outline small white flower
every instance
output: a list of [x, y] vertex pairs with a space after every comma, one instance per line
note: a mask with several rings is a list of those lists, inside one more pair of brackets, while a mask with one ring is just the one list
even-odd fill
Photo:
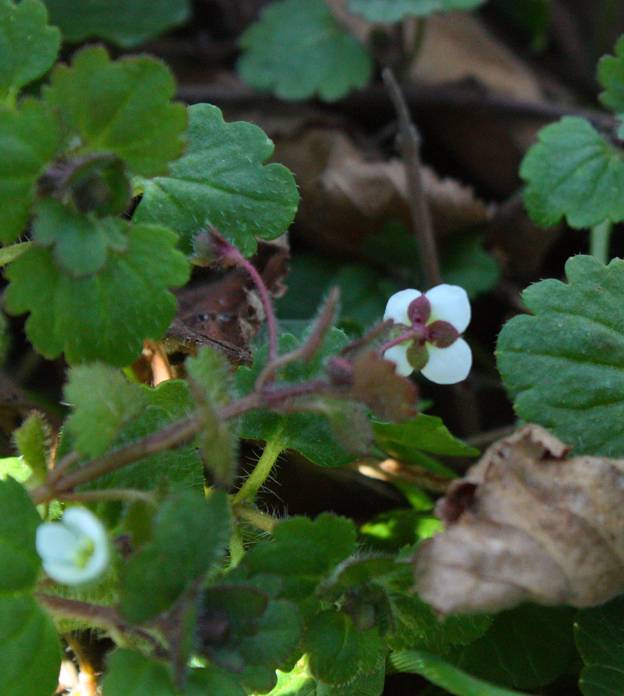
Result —
[[36, 547], [46, 573], [57, 582], [68, 585], [77, 585], [89, 582], [99, 577], [108, 567], [110, 559], [110, 550], [106, 530], [97, 517], [86, 508], [72, 507], [66, 511], [61, 521], [42, 523], [36, 530]]
[[439, 384], [452, 384], [464, 380], [469, 374], [472, 364], [472, 355], [470, 347], [460, 336], [466, 330], [471, 318], [471, 310], [467, 293], [459, 286], [441, 284], [423, 294], [416, 289], [407, 289], [390, 296], [383, 319], [389, 319], [405, 327], [406, 340], [390, 347], [384, 353], [384, 357], [395, 363], [397, 374], [408, 376], [415, 369], [414, 362], [419, 363], [422, 374], [430, 380]]

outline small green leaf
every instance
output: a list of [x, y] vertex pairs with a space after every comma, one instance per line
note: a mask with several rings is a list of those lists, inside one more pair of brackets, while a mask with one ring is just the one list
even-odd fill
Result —
[[92, 364], [72, 368], [69, 374], [69, 380], [64, 391], [65, 399], [73, 408], [73, 412], [66, 422], [66, 427], [72, 436], [75, 449], [81, 454], [91, 457], [95, 457], [105, 452], [118, 435], [123, 425], [139, 413], [146, 404], [145, 392], [136, 385], [128, 383], [122, 373], [117, 369], [101, 364]]
[[[330, 425], [324, 416], [313, 413], [298, 412], [283, 414], [261, 409], [246, 413], [242, 420], [240, 433], [243, 438], [269, 441], [278, 439], [285, 449], [293, 449], [317, 465], [336, 467], [345, 465], [354, 459], [354, 455], [343, 449], [336, 441]], [[329, 356], [337, 353], [348, 342], [345, 334], [337, 329], [331, 329], [322, 347], [311, 361], [305, 364], [293, 363], [285, 368], [281, 376], [287, 381], [294, 384], [306, 381], [322, 374], [324, 360]], [[246, 394], [253, 390], [255, 382], [267, 360], [268, 350], [266, 345], [256, 353], [252, 368], [240, 367], [236, 375], [236, 382], [239, 393]], [[283, 334], [280, 338], [280, 352], [284, 353], [295, 349], [300, 341], [290, 334]]]
[[364, 86], [370, 78], [372, 70], [372, 60], [358, 41], [339, 25], [323, 0], [283, 0], [267, 6], [258, 22], [250, 27], [242, 36], [241, 43], [244, 53], [238, 64], [238, 70], [243, 80], [255, 88], [274, 92], [278, 97], [288, 100], [305, 99], [317, 94], [325, 101], [334, 101], [345, 95], [352, 89]]
[[624, 261], [615, 258], [606, 268], [591, 256], [574, 256], [566, 264], [567, 283], [551, 279], [534, 284], [523, 292], [523, 301], [534, 314], [515, 317], [504, 326], [498, 340], [497, 361], [505, 385], [514, 398], [514, 407], [521, 418], [544, 426], [580, 453], [618, 457], [624, 455], [624, 434], [614, 425], [624, 418], [624, 309], [622, 302], [624, 292]]
[[146, 56], [138, 56], [111, 61], [105, 49], [100, 47], [82, 49], [74, 56], [71, 66], [59, 65], [53, 70], [50, 86], [44, 90], [45, 100], [59, 111], [65, 130], [66, 141], [76, 148], [75, 139], [79, 138], [82, 154], [91, 152], [112, 153], [124, 160], [135, 175], [152, 176], [165, 172], [168, 163], [180, 155], [184, 147], [183, 134], [186, 127], [186, 108], [180, 103], [170, 103], [176, 89], [172, 74], [162, 62]]
[[98, 274], [81, 278], [73, 278], [58, 269], [51, 250], [34, 246], [7, 267], [6, 276], [11, 282], [5, 293], [6, 310], [13, 314], [30, 313], [26, 326], [27, 335], [36, 349], [48, 358], [56, 358], [64, 351], [68, 363], [102, 360], [118, 366], [127, 365], [140, 355], [144, 338], [159, 339], [167, 329], [176, 312], [176, 300], [167, 288], [183, 285], [188, 277], [189, 268], [185, 257], [175, 249], [177, 236], [167, 229], [149, 225], [132, 225], [120, 221], [128, 231], [127, 251], [111, 253], [105, 265]]
[[21, 455], [16, 457], [9, 457], [0, 459], [0, 481], [4, 481], [9, 477], [20, 483], [26, 482], [32, 475], [32, 470]]
[[144, 696], [148, 694], [155, 696], [176, 696], [177, 692], [174, 687], [171, 675], [168, 666], [164, 663], [150, 659], [138, 653], [123, 649], [117, 649], [107, 658], [107, 667], [103, 681], [103, 691], [108, 696]]
[[26, 419], [13, 435], [16, 446], [22, 456], [27, 468], [33, 473], [39, 482], [43, 482], [47, 472], [47, 458], [51, 434], [49, 425], [41, 413], [33, 412]]
[[41, 521], [36, 509], [24, 487], [11, 478], [0, 482], [0, 545], [0, 558], [4, 559], [0, 566], [0, 593], [24, 591], [29, 589], [36, 583], [41, 563], [35, 547], [35, 538], [36, 530]]
[[624, 156], [622, 151], [608, 143], [593, 127], [588, 121], [577, 117], [565, 117], [559, 121], [541, 130], [539, 134], [539, 142], [530, 149], [521, 164], [520, 175], [526, 181], [525, 202], [530, 215], [537, 224], [546, 227], [556, 224], [564, 217], [570, 226], [578, 228], [592, 227], [608, 220], [615, 223], [624, 219], [624, 198], [619, 194], [624, 188]]
[[538, 607], [534, 605], [525, 605], [497, 615], [487, 633], [455, 654], [451, 660], [456, 666], [477, 677], [510, 687], [533, 690], [551, 683], [567, 670], [575, 651], [572, 627], [575, 610], [565, 607]]
[[17, 5], [11, 0], [0, 0], [0, 99], [11, 105], [22, 87], [45, 74], [56, 60], [60, 44], [60, 33], [56, 27], [48, 26], [46, 9], [40, 0], [23, 0]]
[[[37, 696], [41, 694], [52, 694], [57, 686], [61, 659], [61, 650], [56, 629], [53, 622], [31, 597], [22, 596], [0, 597], [0, 693], [12, 696]], [[3, 567], [10, 557], [2, 550]]]
[[378, 660], [385, 651], [385, 646], [376, 629], [361, 631], [356, 628], [348, 615], [332, 610], [327, 610], [313, 617], [308, 624], [304, 638], [304, 647], [309, 657], [309, 669], [314, 677], [325, 683], [336, 685], [346, 684], [354, 679], [361, 670], [372, 671]]
[[139, 622], [152, 618], [163, 612], [188, 588], [191, 583], [199, 578], [221, 559], [229, 539], [230, 527], [229, 509], [226, 495], [216, 491], [205, 501], [198, 494], [190, 491], [173, 495], [163, 503], [155, 519], [155, 526], [152, 540], [130, 559], [122, 572], [121, 610], [130, 621]]
[[226, 123], [219, 109], [206, 103], [189, 107], [189, 124], [187, 152], [181, 159], [171, 165], [169, 175], [139, 182], [144, 192], [143, 198], [135, 214], [135, 220], [163, 224], [175, 229], [181, 236], [187, 249], [191, 250], [191, 238], [199, 231], [213, 226], [246, 255], [251, 255], [256, 249], [256, 238], [273, 239], [284, 233], [294, 219], [299, 198], [294, 178], [289, 170], [277, 163], [265, 164], [274, 152], [273, 143], [259, 127], [247, 122]]
[[370, 22], [397, 22], [409, 16], [427, 16], [439, 12], [449, 12], [459, 10], [472, 10], [483, 4], [486, 0], [349, 0], [349, 9], [353, 12], [361, 15]]
[[[624, 114], [624, 37], [620, 37], [615, 47], [615, 56], [603, 56], [598, 65], [598, 80], [605, 89], [600, 95], [600, 99], [603, 104], [622, 117]], [[621, 139], [624, 134], [624, 127], [621, 124], [618, 134]]]
[[34, 200], [37, 180], [44, 171], [46, 165], [54, 156], [60, 145], [60, 131], [56, 118], [44, 104], [28, 98], [22, 102], [16, 110], [0, 109], [0, 150], [2, 154], [0, 161], [0, 241], [6, 244], [13, 242], [23, 231], [29, 219]]
[[160, 34], [170, 28], [186, 21], [190, 13], [190, 0], [45, 0], [52, 22], [62, 30], [64, 39], [73, 42], [79, 42], [91, 37], [99, 37], [127, 48], [135, 47]]
[[245, 696], [245, 692], [237, 682], [235, 677], [220, 669], [213, 665], [206, 669], [192, 669], [188, 677], [188, 682], [183, 696], [206, 696], [211, 693], [217, 696]]
[[205, 345], [200, 349], [196, 356], [188, 358], [184, 364], [189, 378], [203, 393], [205, 399], [218, 406], [226, 404], [230, 399], [233, 382], [231, 366], [223, 354]]
[[319, 582], [334, 566], [355, 552], [356, 533], [354, 525], [350, 520], [325, 513], [313, 520], [302, 517], [295, 517], [281, 522], [275, 527], [273, 540], [259, 543], [246, 554], [241, 565], [250, 575], [261, 574], [277, 575], [282, 578], [283, 583], [280, 595], [285, 598], [300, 601], [313, 594]]
[[584, 696], [618, 696], [624, 692], [624, 672], [622, 668], [624, 664], [624, 596], [620, 596], [605, 605], [579, 611], [575, 628], [576, 644], [585, 664], [578, 684]]
[[397, 671], [420, 674], [434, 684], [444, 689], [455, 696], [520, 696], [520, 692], [504, 689], [475, 678], [453, 666], [440, 657], [424, 651], [416, 650], [406, 650], [390, 654], [391, 663]]

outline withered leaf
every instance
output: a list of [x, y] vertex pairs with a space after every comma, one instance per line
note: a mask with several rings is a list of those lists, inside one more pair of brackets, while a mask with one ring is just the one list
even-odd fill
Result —
[[624, 526], [621, 515], [624, 498], [624, 460], [584, 456], [565, 459], [568, 447], [539, 426], [530, 425], [491, 446], [477, 465], [469, 470], [465, 478], [452, 483], [446, 496], [438, 502], [436, 513], [446, 524], [446, 531], [421, 544], [415, 559], [416, 589], [422, 598], [442, 614], [501, 610], [528, 601], [548, 605], [566, 604], [578, 607], [596, 606], [624, 591]]
[[375, 352], [367, 352], [358, 356], [353, 364], [351, 396], [354, 400], [363, 402], [370, 408], [377, 417], [385, 421], [400, 422], [414, 416], [416, 412], [417, 390], [416, 385], [408, 379], [397, 375], [394, 364], [384, 359]]

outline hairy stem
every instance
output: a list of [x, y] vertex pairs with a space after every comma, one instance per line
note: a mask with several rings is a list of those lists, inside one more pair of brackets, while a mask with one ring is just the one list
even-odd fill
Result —
[[284, 442], [282, 438], [282, 434], [278, 431], [271, 439], [266, 442], [264, 450], [261, 456], [253, 470], [237, 493], [233, 496], [233, 502], [235, 505], [247, 501], [253, 501], [256, 495], [263, 485], [269, 476], [279, 456], [284, 449]]
[[612, 225], [611, 221], [604, 221], [604, 222], [592, 228], [590, 232], [590, 254], [594, 256], [597, 260], [606, 265], [609, 260], [609, 253]]
[[234, 507], [234, 512], [237, 517], [242, 520], [265, 532], [272, 533], [277, 523], [276, 519], [270, 515], [260, 511], [256, 508], [239, 505]]

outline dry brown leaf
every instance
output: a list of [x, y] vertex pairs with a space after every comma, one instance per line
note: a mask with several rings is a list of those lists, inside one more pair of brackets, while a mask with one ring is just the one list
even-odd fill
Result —
[[470, 469], [465, 478], [452, 483], [446, 496], [437, 504], [436, 513], [446, 524], [446, 531], [423, 543], [419, 548], [415, 561], [416, 589], [424, 600], [442, 614], [498, 611], [528, 601], [549, 605], [567, 604], [578, 607], [596, 606], [624, 591], [624, 526], [621, 513], [624, 502], [624, 461], [585, 456], [564, 460], [568, 447], [539, 426], [530, 425], [491, 446], [477, 465]]

